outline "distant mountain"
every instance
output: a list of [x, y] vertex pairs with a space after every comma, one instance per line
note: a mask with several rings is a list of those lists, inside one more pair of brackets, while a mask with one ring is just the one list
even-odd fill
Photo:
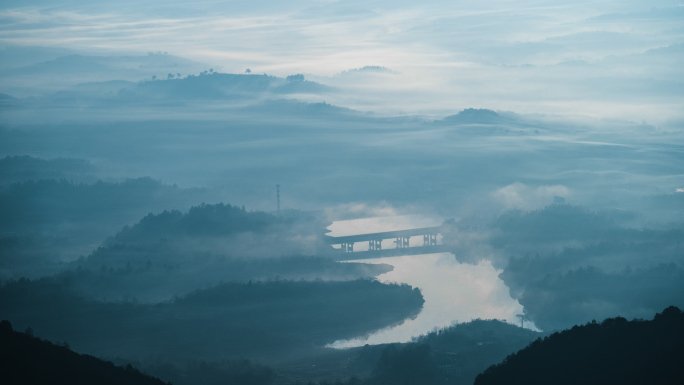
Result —
[[488, 109], [480, 109], [468, 108], [455, 115], [448, 116], [441, 121], [445, 123], [454, 123], [485, 124], [499, 123], [508, 120], [496, 112]]
[[119, 367], [110, 362], [106, 362], [92, 356], [79, 354], [70, 350], [66, 341], [62, 347], [24, 333], [13, 331], [9, 321], [3, 320], [0, 324], [0, 383], [17, 385], [28, 384], [39, 384], [43, 385], [54, 384], [88, 385], [93, 384], [107, 385], [111, 384], [142, 385], [164, 385], [163, 381], [142, 373], [131, 366]]
[[259, 75], [231, 74], [212, 72], [204, 72], [197, 76], [192, 75], [179, 79], [171, 79], [141, 82], [132, 92], [140, 96], [150, 97], [215, 99], [248, 98], [258, 97], [267, 94], [320, 93], [329, 92], [332, 88], [321, 84], [297, 78], [292, 80], [266, 75]]
[[[244, 74], [232, 74], [204, 71], [198, 75], [190, 75], [183, 77], [170, 73], [162, 78], [156, 78], [135, 82], [120, 80], [99, 81], [86, 77], [90, 81], [66, 87], [44, 96], [45, 102], [59, 101], [61, 105], [78, 104], [96, 105], [102, 102], [111, 107], [112, 102], [138, 105], [142, 103], [177, 103], [222, 101], [249, 102], [278, 99], [286, 95], [309, 94], [321, 95], [333, 91], [334, 88], [315, 82], [304, 80], [302, 74], [283, 78], [268, 75]], [[77, 71], [82, 67], [82, 74], [87, 74], [91, 70], [88, 66], [92, 60], [88, 58], [80, 58], [69, 71]], [[115, 78], [116, 73], [110, 75]], [[0, 95], [0, 101], [4, 98]]]
[[381, 66], [365, 66], [361, 68], [356, 68], [343, 71], [335, 76], [346, 76], [362, 74], [379, 74], [377, 73], [392, 74], [396, 72], [388, 68]]
[[621, 317], [607, 319], [600, 324], [595, 322], [553, 334], [543, 339], [538, 339], [522, 350], [507, 357], [502, 363], [490, 367], [476, 378], [475, 385], [503, 384], [523, 384], [527, 385], [544, 384], [684, 384], [684, 315], [678, 307], [668, 307], [651, 321], [637, 320], [629, 321]]

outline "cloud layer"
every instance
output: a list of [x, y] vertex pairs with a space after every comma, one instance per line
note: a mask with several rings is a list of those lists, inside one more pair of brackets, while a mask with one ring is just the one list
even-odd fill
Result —
[[[534, 1], [512, 3], [500, 1], [478, 2], [411, 2], [303, 1], [288, 3], [287, 8], [273, 1], [260, 1], [246, 6], [207, 1], [195, 6], [178, 3], [153, 2], [127, 7], [69, 2], [61, 5], [18, 7], [11, 2], [0, 8], [0, 45], [56, 47], [89, 54], [111, 55], [165, 52], [203, 62], [225, 72], [242, 73], [245, 69], [282, 76], [300, 72], [329, 84], [344, 87], [347, 92], [325, 97], [328, 102], [354, 108], [394, 114], [403, 113], [443, 116], [468, 107], [486, 107], [498, 110], [584, 115], [661, 123], [684, 117], [683, 105], [684, 7], [672, 1], [649, 3], [612, 1], [565, 5]], [[334, 74], [370, 65], [385, 66], [395, 72], [359, 77], [339, 77]]]

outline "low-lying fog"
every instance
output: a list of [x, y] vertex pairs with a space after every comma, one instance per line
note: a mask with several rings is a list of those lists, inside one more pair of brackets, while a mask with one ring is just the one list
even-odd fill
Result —
[[[79, 2], [7, 1], [0, 3], [0, 318], [46, 339], [69, 342], [74, 350], [107, 359], [118, 357], [182, 385], [202, 359], [219, 372], [244, 357], [280, 367], [278, 384], [321, 379], [311, 366], [328, 358], [338, 377], [369, 376], [382, 352], [372, 349], [329, 349], [407, 341], [438, 328], [471, 334], [458, 350], [440, 332], [422, 339], [468, 357], [485, 333], [502, 344], [468, 371], [468, 380], [540, 334], [610, 317], [649, 318], [669, 305], [684, 307], [684, 23], [684, 7], [674, 1], [610, 1], [559, 5], [545, 2], [343, 1], [168, 2]], [[442, 225], [439, 254], [398, 256], [349, 262], [325, 237]], [[353, 249], [361, 253], [369, 246], [359, 241]], [[422, 237], [412, 237], [411, 246], [422, 246]], [[286, 378], [288, 370], [306, 374]], [[386, 239], [383, 250], [396, 246]]]

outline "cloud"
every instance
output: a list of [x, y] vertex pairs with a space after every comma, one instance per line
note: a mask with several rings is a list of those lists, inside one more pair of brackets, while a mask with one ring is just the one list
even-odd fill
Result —
[[491, 194], [492, 198], [506, 210], [515, 209], [526, 210], [524, 211], [537, 209], [553, 203], [555, 196], [567, 197], [571, 195], [571, 190], [564, 186], [559, 185], [532, 187], [519, 182], [517, 182], [497, 190]]
[[[676, 49], [663, 53], [668, 60], [645, 61], [639, 56], [650, 50], [681, 43], [681, 18], [670, 17], [681, 10], [668, 1], [648, 4], [612, 2], [591, 5], [558, 5], [554, 3], [518, 2], [513, 6], [496, 1], [471, 3], [429, 1], [421, 3], [380, 1], [375, 3], [300, 1], [288, 4], [288, 8], [268, 0], [245, 5], [226, 4], [178, 5], [160, 14], [157, 2], [127, 10], [103, 4], [86, 7], [9, 8], [0, 11], [0, 44], [60, 47], [89, 54], [138, 53], [163, 51], [204, 62], [223, 72], [242, 73], [245, 69], [280, 76], [301, 73], [333, 79], [336, 73], [373, 64], [393, 69], [397, 74], [368, 80], [361, 77], [343, 82], [343, 92], [325, 99], [328, 103], [391, 114], [404, 113], [443, 117], [470, 106], [529, 113], [581, 114], [589, 116], [655, 121], [680, 118], [684, 93], [676, 83], [682, 78], [681, 55]], [[557, 64], [586, 62], [583, 66]], [[660, 6], [658, 13], [649, 9]]]

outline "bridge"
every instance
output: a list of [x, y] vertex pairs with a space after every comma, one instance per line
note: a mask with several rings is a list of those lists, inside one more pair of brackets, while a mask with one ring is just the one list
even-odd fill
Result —
[[[437, 235], [442, 232], [446, 222], [439, 226], [366, 234], [353, 235], [336, 237], [327, 236], [326, 241], [331, 245], [340, 245], [341, 255], [337, 254], [338, 260], [366, 259], [395, 256], [440, 253], [449, 251], [444, 245], [437, 245]], [[360, 251], [354, 252], [354, 245], [361, 242], [368, 242], [368, 251]], [[423, 236], [423, 245], [410, 246], [410, 238], [416, 236]], [[382, 249], [382, 240], [392, 240], [397, 247], [388, 249]]]

